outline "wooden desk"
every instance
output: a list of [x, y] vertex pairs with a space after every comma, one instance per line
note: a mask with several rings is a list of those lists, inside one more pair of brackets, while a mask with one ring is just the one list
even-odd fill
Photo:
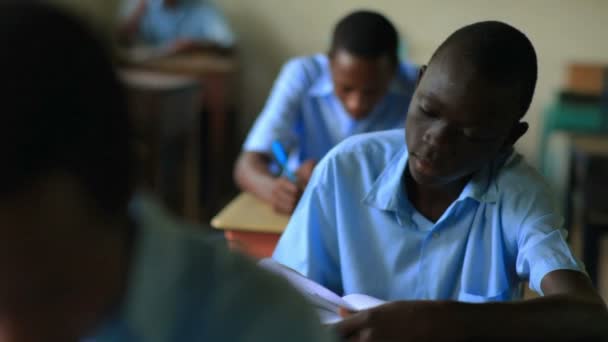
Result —
[[226, 238], [229, 244], [230, 248], [238, 250], [256, 258], [270, 257], [281, 235], [288, 223], [289, 217], [275, 213], [271, 207], [248, 193], [242, 193], [232, 201], [216, 216], [211, 221], [211, 226], [216, 229], [223, 230]]
[[570, 203], [574, 189], [578, 189], [582, 196], [583, 255], [583, 259], [590, 277], [594, 284], [597, 286], [599, 249], [601, 236], [608, 233], [608, 177], [608, 136], [602, 135], [580, 135], [572, 137], [572, 152], [571, 191], [569, 191]]
[[197, 190], [199, 186], [199, 153], [200, 139], [198, 125], [200, 118], [200, 87], [197, 79], [148, 71], [123, 69], [120, 76], [127, 89], [129, 108], [132, 121], [138, 141], [140, 184], [160, 197], [176, 214], [192, 221], [198, 221], [200, 209], [199, 195]]
[[147, 59], [134, 64], [138, 67], [151, 70], [190, 75], [202, 75], [210, 73], [231, 73], [236, 71], [236, 63], [232, 57], [228, 57], [218, 56], [201, 53], [194, 53], [190, 54], [186, 54]]
[[236, 59], [231, 56], [220, 56], [203, 53], [195, 53], [147, 58], [141, 58], [133, 55], [138, 53], [136, 49], [127, 54], [127, 65], [132, 68], [176, 75], [182, 75], [197, 79], [200, 84], [203, 115], [200, 122], [201, 140], [202, 189], [195, 189], [202, 192], [202, 217], [208, 219], [210, 214], [218, 211], [223, 203], [221, 198], [232, 191], [233, 187], [231, 172], [238, 148], [234, 143], [234, 121], [230, 114], [236, 106], [232, 92], [232, 83], [237, 71]]

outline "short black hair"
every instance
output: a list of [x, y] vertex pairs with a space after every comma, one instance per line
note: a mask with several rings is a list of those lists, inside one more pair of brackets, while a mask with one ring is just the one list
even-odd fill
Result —
[[125, 209], [131, 193], [132, 155], [130, 148], [131, 131], [125, 95], [114, 69], [109, 52], [97, 37], [80, 21], [59, 9], [34, 1], [5, 1], [0, 4], [0, 72], [2, 78], [0, 85], [0, 198], [4, 198], [25, 189], [38, 180], [55, 171], [65, 172], [79, 180], [102, 210], [115, 211]]
[[339, 21], [334, 29], [330, 50], [330, 54], [343, 50], [358, 57], [369, 58], [375, 58], [386, 56], [396, 63], [398, 59], [398, 49], [399, 39], [397, 30], [389, 20], [379, 13], [371, 11], [359, 10], [348, 15]]
[[519, 118], [523, 117], [529, 108], [534, 94], [537, 77], [537, 58], [535, 50], [531, 42], [525, 34], [512, 26], [498, 21], [483, 21], [462, 27], [449, 36], [434, 53], [430, 64], [437, 55], [450, 48], [450, 53], [459, 53], [464, 55], [486, 80], [503, 85], [510, 85], [519, 88], [520, 113]]

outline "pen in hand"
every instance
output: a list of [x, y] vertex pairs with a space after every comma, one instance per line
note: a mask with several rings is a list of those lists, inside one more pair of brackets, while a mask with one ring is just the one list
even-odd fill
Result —
[[295, 175], [288, 168], [287, 163], [288, 159], [287, 154], [281, 143], [276, 139], [272, 144], [272, 151], [275, 158], [281, 167], [285, 175], [292, 183], [296, 183], [297, 179]]

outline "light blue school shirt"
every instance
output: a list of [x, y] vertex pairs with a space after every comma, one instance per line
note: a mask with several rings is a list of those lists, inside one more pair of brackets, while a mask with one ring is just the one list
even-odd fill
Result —
[[271, 145], [274, 140], [281, 141], [289, 152], [289, 167], [295, 169], [304, 161], [308, 159], [320, 160], [330, 149], [346, 138], [355, 134], [402, 127], [415, 86], [418, 68], [410, 63], [400, 63], [395, 76], [386, 94], [374, 107], [367, 117], [361, 120], [352, 119], [335, 93], [327, 55], [318, 54], [313, 56], [299, 57], [291, 60], [285, 64], [273, 87], [263, 110], [255, 122], [244, 144], [244, 151], [271, 153]]
[[[147, 6], [141, 19], [137, 36], [139, 41], [146, 44], [160, 47], [179, 39], [212, 41], [227, 48], [235, 44], [235, 36], [222, 13], [211, 3], [207, 0], [180, 0], [175, 8], [165, 8], [162, 0], [147, 0]], [[123, 0], [121, 13], [124, 18], [132, 13], [140, 0]]]
[[329, 341], [328, 332], [321, 327], [318, 318], [303, 299], [282, 280], [259, 269], [252, 263], [242, 257], [228, 253], [223, 247], [206, 240], [200, 231], [190, 230], [172, 219], [156, 204], [146, 199], [138, 199], [132, 208], [138, 227], [134, 241], [134, 252], [130, 266], [127, 290], [122, 304], [95, 335], [82, 342], [113, 342], [218, 341]]
[[341, 294], [362, 293], [386, 300], [455, 300], [469, 302], [505, 301], [520, 298], [520, 282], [529, 280], [531, 289], [542, 294], [540, 284], [544, 276], [554, 270], [574, 270], [584, 272], [581, 263], [576, 260], [565, 241], [566, 233], [562, 226], [562, 219], [552, 202], [552, 195], [539, 175], [515, 152], [487, 165], [475, 174], [459, 196], [436, 223], [430, 222], [413, 207], [407, 197], [404, 178], [408, 157], [403, 129], [354, 136], [338, 146], [316, 167], [313, 176], [274, 253], [273, 258]]

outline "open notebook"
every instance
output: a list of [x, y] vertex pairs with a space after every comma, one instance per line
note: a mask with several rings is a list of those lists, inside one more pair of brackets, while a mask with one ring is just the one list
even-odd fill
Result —
[[259, 265], [263, 268], [285, 278], [299, 291], [309, 300], [316, 309], [321, 319], [322, 323], [329, 324], [342, 320], [338, 312], [340, 307], [353, 311], [368, 309], [385, 303], [385, 301], [363, 294], [351, 294], [341, 297], [325, 287], [304, 276], [296, 271], [279, 263], [272, 259], [268, 258], [259, 261]]

